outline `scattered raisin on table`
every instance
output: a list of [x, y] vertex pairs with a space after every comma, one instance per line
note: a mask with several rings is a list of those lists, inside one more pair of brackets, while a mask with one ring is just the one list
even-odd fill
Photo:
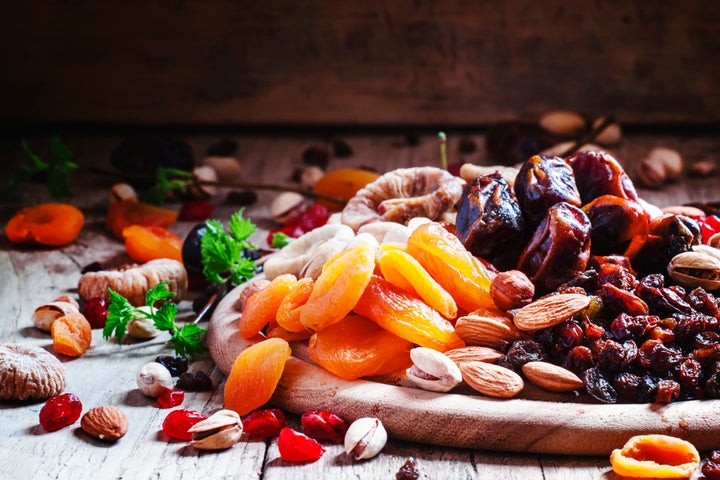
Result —
[[155, 358], [155, 362], [159, 363], [167, 368], [173, 377], [176, 377], [188, 371], [188, 362], [187, 358], [179, 356], [161, 355]]
[[208, 391], [212, 389], [212, 381], [206, 373], [202, 372], [193, 373], [185, 372], [180, 374], [175, 386], [178, 389], [186, 391]]
[[417, 463], [415, 457], [409, 457], [403, 465], [399, 469], [395, 476], [396, 480], [418, 480], [420, 477], [420, 473], [417, 468]]

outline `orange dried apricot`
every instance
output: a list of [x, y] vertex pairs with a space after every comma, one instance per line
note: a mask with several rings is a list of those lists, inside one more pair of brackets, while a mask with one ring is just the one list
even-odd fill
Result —
[[437, 283], [416, 259], [409, 254], [398, 249], [384, 251], [380, 258], [379, 265], [385, 279], [392, 284], [397, 286], [410, 293], [417, 295], [446, 318], [453, 319], [457, 317], [457, 305], [454, 299], [442, 286]]
[[282, 375], [285, 364], [292, 353], [287, 341], [279, 338], [269, 338], [253, 345], [242, 351], [234, 361], [224, 387], [224, 402], [226, 408], [234, 411], [243, 416], [266, 403], [272, 396]]
[[351, 312], [369, 282], [375, 268], [375, 249], [369, 243], [362, 243], [346, 250], [326, 263], [321, 274], [316, 280], [311, 295], [301, 310], [301, 323], [310, 330], [317, 331], [337, 322]]
[[69, 314], [59, 318], [52, 322], [51, 327], [51, 334], [53, 341], [53, 349], [60, 354], [72, 357], [78, 357], [87, 351], [91, 344], [92, 338], [92, 328], [85, 316], [80, 313], [69, 313]]
[[290, 342], [304, 341], [309, 339], [313, 332], [305, 329], [299, 332], [293, 332], [286, 329], [281, 326], [275, 321], [271, 321], [268, 325], [265, 335], [268, 338], [280, 338]]
[[[313, 188], [313, 193], [317, 195], [322, 195], [346, 201], [353, 197], [358, 190], [377, 179], [380, 174], [365, 169], [351, 168], [344, 168], [329, 172], [322, 176], [316, 183]], [[339, 210], [343, 208], [342, 204], [323, 199], [318, 199], [318, 203], [322, 204], [330, 210]]]
[[282, 274], [275, 278], [265, 287], [248, 298], [243, 310], [240, 319], [239, 329], [240, 333], [244, 338], [249, 339], [253, 337], [257, 334], [267, 325], [276, 318], [279, 307], [282, 301], [297, 281], [297, 278], [291, 274]]
[[308, 352], [312, 360], [327, 370], [344, 379], [353, 380], [362, 377], [389, 373], [409, 367], [412, 363], [409, 352], [412, 347], [411, 343], [382, 328], [372, 321], [359, 315], [350, 314], [338, 322], [312, 335], [310, 339]]
[[164, 228], [168, 228], [176, 222], [178, 217], [178, 211], [130, 200], [124, 200], [119, 202], [111, 203], [109, 207], [106, 222], [106, 226], [113, 234], [117, 239], [123, 239], [122, 233], [125, 228], [131, 225], [156, 225]]
[[466, 311], [472, 311], [482, 307], [492, 307], [494, 303], [489, 292], [494, 273], [486, 267], [465, 248], [457, 237], [445, 229], [440, 223], [430, 222], [422, 225], [415, 229], [408, 239], [407, 250], [454, 299], [459, 307]]
[[690, 442], [672, 436], [660, 434], [648, 434], [631, 437], [622, 448], [613, 450], [610, 456], [610, 462], [615, 473], [624, 477], [639, 478], [690, 478], [699, 466], [700, 458], [698, 451]]
[[182, 250], [183, 240], [177, 235], [160, 226], [152, 225], [147, 226], [139, 225], [132, 225], [123, 229], [122, 235], [125, 242], [125, 247], [128, 254], [133, 260], [140, 263], [144, 263], [154, 259], [167, 258], [175, 260], [182, 263]]
[[60, 203], [44, 203], [34, 206], [22, 208], [14, 214], [5, 227], [5, 233], [9, 241], [15, 243], [26, 243], [53, 246], [62, 246], [72, 243], [79, 235], [84, 223], [84, 215], [79, 209], [72, 205]]
[[443, 351], [465, 346], [464, 342], [456, 334], [453, 325], [435, 310], [420, 299], [391, 284], [381, 277], [373, 275], [368, 285], [354, 308], [354, 312], [370, 319], [386, 330], [417, 345]]
[[302, 332], [306, 330], [301, 321], [301, 312], [302, 308], [310, 297], [315, 283], [314, 279], [308, 277], [299, 279], [292, 287], [279, 306], [276, 317], [278, 325], [290, 332]]

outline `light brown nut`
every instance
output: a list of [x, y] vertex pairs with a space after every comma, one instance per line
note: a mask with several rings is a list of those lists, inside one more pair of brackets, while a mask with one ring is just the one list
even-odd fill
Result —
[[99, 297], [109, 300], [108, 287], [125, 297], [134, 306], [144, 305], [147, 291], [161, 282], [167, 282], [168, 289], [177, 294], [174, 298], [179, 301], [187, 291], [188, 283], [187, 273], [182, 263], [171, 259], [156, 259], [141, 265], [133, 264], [123, 266], [117, 269], [94, 272], [88, 272], [82, 275], [78, 284], [78, 293], [83, 300], [87, 300], [93, 297]]
[[[619, 144], [622, 138], [622, 129], [619, 123], [615, 122], [612, 122], [599, 133], [595, 137], [594, 141], [603, 146], [609, 146]], [[596, 129], [599, 125], [605, 121], [605, 117], [601, 117], [594, 120], [591, 129]]]
[[584, 387], [584, 381], [571, 371], [557, 365], [551, 363], [539, 361], [526, 362], [522, 367], [522, 372], [527, 379], [534, 384], [546, 390], [557, 392], [563, 392], [575, 390]]
[[44, 331], [49, 332], [52, 323], [59, 318], [67, 315], [80, 313], [76, 302], [61, 301], [58, 300], [39, 306], [34, 311], [31, 318], [34, 325], [37, 328]]
[[211, 167], [214, 169], [219, 180], [223, 182], [235, 182], [242, 176], [243, 170], [241, 163], [239, 162], [237, 158], [230, 156], [206, 156], [201, 161], [202, 165]]
[[489, 347], [477, 346], [467, 346], [444, 352], [446, 356], [457, 364], [464, 362], [473, 362], [478, 361], [490, 363], [494, 363], [503, 356], [503, 353], [498, 350]]
[[115, 203], [123, 201], [132, 201], [134, 202], [138, 200], [137, 194], [132, 186], [126, 183], [117, 183], [112, 186], [109, 193], [109, 203]]
[[113, 406], [100, 406], [91, 409], [82, 416], [81, 421], [81, 428], [90, 435], [98, 439], [105, 441], [114, 441], [122, 437], [127, 433], [128, 427], [128, 420], [126, 414], [118, 408]]
[[531, 302], [535, 292], [535, 286], [525, 273], [517, 270], [509, 270], [511, 271], [501, 272], [496, 275], [491, 284], [490, 290], [490, 294], [496, 306], [504, 311], [519, 308]]
[[524, 387], [524, 382], [521, 376], [512, 370], [495, 364], [484, 362], [461, 362], [459, 366], [462, 373], [463, 379], [470, 387], [484, 395], [499, 398], [511, 398], [518, 394]]
[[470, 163], [465, 163], [460, 168], [460, 177], [466, 181], [469, 182], [488, 173], [499, 172], [505, 181], [512, 186], [519, 172], [519, 168], [498, 165], [492, 166], [475, 165]]
[[468, 345], [482, 346], [497, 349], [501, 348], [505, 343], [511, 341], [521, 338], [522, 334], [513, 323], [509, 316], [497, 309], [480, 309], [461, 317], [456, 320], [455, 329], [458, 336]]
[[290, 191], [279, 193], [274, 199], [273, 199], [269, 207], [270, 215], [274, 221], [281, 224], [285, 222], [289, 216], [296, 212], [299, 212], [305, 209], [307, 203], [305, 197], [298, 193]]
[[513, 318], [513, 322], [518, 329], [525, 331], [534, 331], [551, 327], [560, 323], [586, 308], [590, 303], [590, 297], [586, 295], [573, 293], [563, 293], [561, 294], [547, 296], [537, 300], [523, 307], [516, 312]]
[[542, 115], [538, 123], [541, 127], [550, 132], [565, 137], [575, 137], [581, 135], [587, 128], [587, 122], [581, 115], [575, 112], [562, 110], [555, 110]]
[[235, 412], [231, 410], [220, 410], [204, 420], [192, 426], [188, 431], [192, 436], [191, 444], [197, 448], [203, 450], [218, 450], [230, 448], [236, 444], [242, 436], [243, 430], [243, 425], [240, 416]]
[[8, 343], [0, 345], [0, 400], [43, 400], [63, 392], [67, 383], [67, 374], [64, 366], [57, 358], [42, 348], [35, 346]]

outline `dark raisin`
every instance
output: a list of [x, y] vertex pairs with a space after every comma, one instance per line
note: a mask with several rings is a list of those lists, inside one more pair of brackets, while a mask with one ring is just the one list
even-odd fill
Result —
[[642, 315], [632, 316], [625, 313], [621, 313], [610, 323], [610, 330], [615, 338], [619, 341], [623, 341], [631, 339], [638, 340], [643, 336], [648, 329], [653, 327], [659, 320], [658, 316]]
[[176, 383], [176, 388], [187, 391], [208, 391], [212, 389], [212, 380], [206, 373], [202, 372], [191, 373], [189, 372], [185, 372], [180, 375], [178, 380]]
[[180, 375], [188, 370], [188, 362], [187, 358], [179, 356], [163, 355], [156, 357], [155, 361], [161, 364], [167, 368], [171, 375], [175, 377]]
[[[720, 461], [709, 460], [702, 464], [701, 471], [706, 480], [720, 480]], [[714, 453], [718, 451], [714, 451]]]
[[720, 334], [716, 332], [712, 331], [704, 331], [706, 332], [701, 332], [695, 335], [692, 342], [692, 348], [696, 349], [712, 347], [719, 343], [720, 343]]
[[720, 398], [720, 373], [714, 373], [706, 380], [705, 385], [705, 392], [709, 398]]
[[635, 401], [639, 403], [649, 403], [653, 401], [656, 396], [657, 386], [659, 380], [655, 377], [648, 375], [644, 375], [641, 379], [638, 389]]
[[651, 352], [651, 364], [654, 371], [659, 374], [664, 374], [672, 369], [673, 366], [677, 364], [682, 360], [683, 356], [682, 352], [677, 347], [666, 345], [661, 343], [653, 348]]
[[702, 374], [702, 366], [697, 360], [691, 359], [685, 359], [678, 365], [677, 372], [677, 377], [682, 388], [686, 390], [691, 390], [696, 388], [700, 385]]
[[401, 467], [398, 471], [395, 476], [396, 480], [416, 480], [420, 478], [420, 473], [417, 468], [417, 463], [414, 457], [409, 457]]
[[341, 139], [337, 139], [332, 142], [332, 149], [334, 157], [342, 158], [346, 158], [351, 157], [354, 153], [352, 148], [347, 141]]
[[684, 345], [692, 343], [698, 333], [709, 331], [716, 331], [718, 326], [718, 320], [714, 317], [698, 313], [691, 315], [676, 315], [677, 325], [675, 329], [675, 334], [678, 342]]
[[641, 377], [633, 373], [627, 372], [620, 372], [613, 378], [613, 385], [618, 393], [618, 398], [628, 401], [636, 401], [641, 382], [642, 381]]
[[598, 354], [598, 365], [609, 371], [619, 371], [626, 370], [636, 358], [638, 354], [638, 347], [632, 339], [621, 343], [611, 340], [606, 340], [602, 345]]
[[566, 351], [582, 344], [584, 337], [584, 332], [580, 325], [572, 321], [566, 321], [555, 327], [557, 334], [557, 346]]
[[720, 317], [720, 302], [717, 297], [709, 293], [700, 287], [697, 287], [686, 296], [686, 300], [693, 308], [701, 313], [712, 316], [716, 318]]
[[578, 346], [571, 349], [568, 353], [563, 364], [564, 367], [579, 375], [594, 365], [594, 359], [591, 350], [585, 346]]
[[592, 367], [584, 372], [583, 377], [587, 393], [597, 400], [603, 403], [616, 403], [618, 399], [618, 394], [614, 387], [613, 387], [605, 374], [597, 367]]
[[81, 273], [83, 274], [91, 272], [95, 272], [102, 271], [105, 269], [103, 265], [101, 263], [97, 262], [92, 262], [82, 268]]
[[505, 355], [498, 361], [502, 365], [519, 372], [524, 364], [533, 361], [548, 361], [547, 354], [539, 343], [533, 340], [517, 340], [511, 344]]

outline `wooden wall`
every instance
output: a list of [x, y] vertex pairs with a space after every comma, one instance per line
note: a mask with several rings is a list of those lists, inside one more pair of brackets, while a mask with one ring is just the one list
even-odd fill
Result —
[[0, 124], [7, 126], [47, 124], [278, 125], [425, 125], [476, 126], [506, 119], [532, 119], [552, 108], [572, 109], [588, 115], [615, 114], [624, 124], [716, 124], [720, 122], [720, 2], [705, 0], [579, 0], [575, 1], [547, 0], [369, 0], [365, 1], [237, 0], [17, 0], [4, 3], [0, 17]]

